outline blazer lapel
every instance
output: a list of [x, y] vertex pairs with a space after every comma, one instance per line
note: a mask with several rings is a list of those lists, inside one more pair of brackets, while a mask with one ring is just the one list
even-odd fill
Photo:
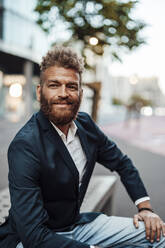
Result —
[[76, 119], [75, 122], [78, 128], [77, 133], [79, 137], [82, 147], [86, 155], [87, 161], [86, 165], [86, 170], [83, 176], [81, 181], [81, 185], [79, 190], [80, 194], [80, 198], [79, 205], [80, 207], [83, 200], [88, 184], [94, 167], [93, 159], [94, 154], [95, 150], [94, 142], [90, 140], [87, 136], [87, 132], [81, 124]]
[[66, 165], [67, 166], [74, 177], [77, 183], [79, 183], [79, 174], [74, 162], [68, 150], [63, 142], [61, 138], [55, 129], [50, 122], [44, 115], [41, 110], [40, 112], [39, 110], [38, 114], [38, 118], [41, 125], [45, 132], [45, 134], [50, 141], [51, 141], [52, 145], [54, 145], [56, 149], [61, 155], [62, 158]]
[[87, 141], [87, 137], [86, 133], [84, 129], [78, 121], [76, 119], [75, 123], [78, 128], [77, 131], [78, 137], [79, 135], [80, 142], [85, 153], [87, 160], [87, 162], [89, 162], [91, 157], [90, 155], [89, 142]]

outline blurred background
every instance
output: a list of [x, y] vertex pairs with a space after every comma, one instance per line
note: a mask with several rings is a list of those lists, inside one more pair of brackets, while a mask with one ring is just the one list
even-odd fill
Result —
[[[83, 78], [84, 98], [81, 106], [81, 110], [88, 112], [106, 133], [117, 143], [120, 148], [132, 158], [146, 185], [151, 196], [153, 207], [165, 220], [165, 209], [164, 185], [165, 165], [164, 161], [165, 151], [165, 82], [164, 65], [165, 49], [164, 14], [165, 4], [163, 0], [152, 1], [146, 0], [133, 1], [123, 0], [86, 0], [82, 1], [68, 0], [64, 1], [42, 0], [0, 0], [0, 190], [8, 185], [7, 178], [8, 169], [7, 162], [7, 149], [11, 140], [19, 129], [33, 113], [39, 109], [39, 105], [36, 100], [35, 89], [39, 81], [39, 64], [43, 55], [53, 46], [62, 44], [72, 47], [84, 57], [85, 67]], [[131, 216], [137, 211], [118, 180], [115, 198], [115, 214], [125, 216]], [[106, 170], [97, 165], [95, 174], [107, 174]]]

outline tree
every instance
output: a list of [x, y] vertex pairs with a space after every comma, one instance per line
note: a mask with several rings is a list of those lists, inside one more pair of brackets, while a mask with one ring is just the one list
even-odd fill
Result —
[[[53, 31], [57, 32], [58, 27], [60, 26], [60, 43], [62, 39], [64, 44], [67, 44], [74, 41], [81, 41], [82, 47], [82, 54], [85, 59], [85, 64], [87, 68], [96, 69], [94, 63], [90, 63], [89, 58], [94, 57], [93, 61], [95, 62], [95, 56], [102, 56], [107, 46], [111, 53], [112, 57], [121, 61], [121, 50], [132, 50], [145, 42], [139, 35], [139, 32], [146, 26], [143, 22], [136, 20], [131, 16], [131, 12], [139, 1], [131, 0], [38, 0], [35, 10], [38, 14], [38, 18], [37, 22], [45, 32], [50, 33]], [[95, 120], [97, 119], [97, 107], [99, 99], [100, 87], [98, 83], [94, 82], [93, 84], [90, 84], [90, 88], [92, 88], [94, 93], [92, 111], [92, 115]], [[64, 40], [64, 34], [67, 30], [69, 35]], [[57, 34], [54, 41], [54, 43], [58, 43]], [[65, 32], [62, 29], [62, 22], [64, 25]]]
[[[82, 54], [86, 57], [85, 51], [89, 49], [94, 54], [99, 55], [103, 55], [105, 46], [110, 47], [112, 57], [121, 60], [121, 56], [120, 52], [122, 48], [129, 50], [133, 49], [144, 43], [144, 39], [139, 36], [139, 32], [145, 27], [144, 23], [131, 17], [131, 12], [139, 1], [127, 0], [129, 1], [115, 0], [47, 0], [38, 0], [35, 10], [38, 14], [38, 18], [37, 22], [45, 32], [51, 33], [59, 24], [59, 19], [65, 23], [65, 27], [69, 32], [69, 36], [65, 42], [70, 42], [76, 40], [81, 40], [83, 45]], [[61, 38], [64, 34], [61, 29]], [[53, 41], [57, 43], [57, 40]]]

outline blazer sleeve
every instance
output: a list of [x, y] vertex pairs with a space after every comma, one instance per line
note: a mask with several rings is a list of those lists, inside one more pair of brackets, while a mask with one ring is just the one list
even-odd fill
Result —
[[103, 165], [112, 171], [116, 171], [119, 174], [120, 178], [126, 189], [133, 202], [143, 197], [148, 196], [148, 194], [143, 183], [141, 179], [138, 171], [135, 167], [132, 162], [127, 155], [123, 154], [121, 151], [114, 142], [109, 139], [100, 129], [95, 123], [92, 124], [94, 124], [98, 139], [97, 160], [97, 162]]
[[66, 248], [68, 247], [73, 248], [89, 248], [90, 246], [86, 244], [66, 238], [58, 234], [47, 228], [46, 224], [45, 224], [49, 217], [46, 210], [44, 209], [41, 191], [39, 184], [40, 176], [40, 162], [37, 157], [32, 146], [23, 140], [19, 139], [11, 143], [8, 151], [9, 173], [9, 185], [11, 200], [11, 208], [10, 213], [13, 219], [16, 226], [16, 229], [24, 248]]

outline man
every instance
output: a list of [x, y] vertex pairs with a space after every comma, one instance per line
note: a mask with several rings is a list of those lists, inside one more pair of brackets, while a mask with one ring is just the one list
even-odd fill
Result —
[[[8, 218], [5, 223], [0, 228], [0, 247], [7, 248], [64, 248], [111, 247], [165, 247], [165, 226], [159, 216], [153, 213], [147, 193], [136, 169], [129, 158], [121, 152], [113, 142], [107, 138], [87, 114], [78, 112], [82, 97], [81, 79], [83, 68], [83, 63], [81, 58], [69, 48], [57, 47], [46, 55], [43, 59], [41, 65], [41, 76], [40, 85], [37, 86], [37, 98], [40, 103], [41, 108], [39, 112], [32, 117], [18, 133], [11, 143], [8, 151], [9, 171], [9, 184], [11, 199], [11, 207]], [[82, 202], [93, 170], [96, 162], [99, 162], [112, 171], [117, 171], [132, 200], [135, 202], [139, 211], [133, 218], [109, 217], [103, 214], [95, 213], [86, 213], [80, 214], [79, 210]]]

